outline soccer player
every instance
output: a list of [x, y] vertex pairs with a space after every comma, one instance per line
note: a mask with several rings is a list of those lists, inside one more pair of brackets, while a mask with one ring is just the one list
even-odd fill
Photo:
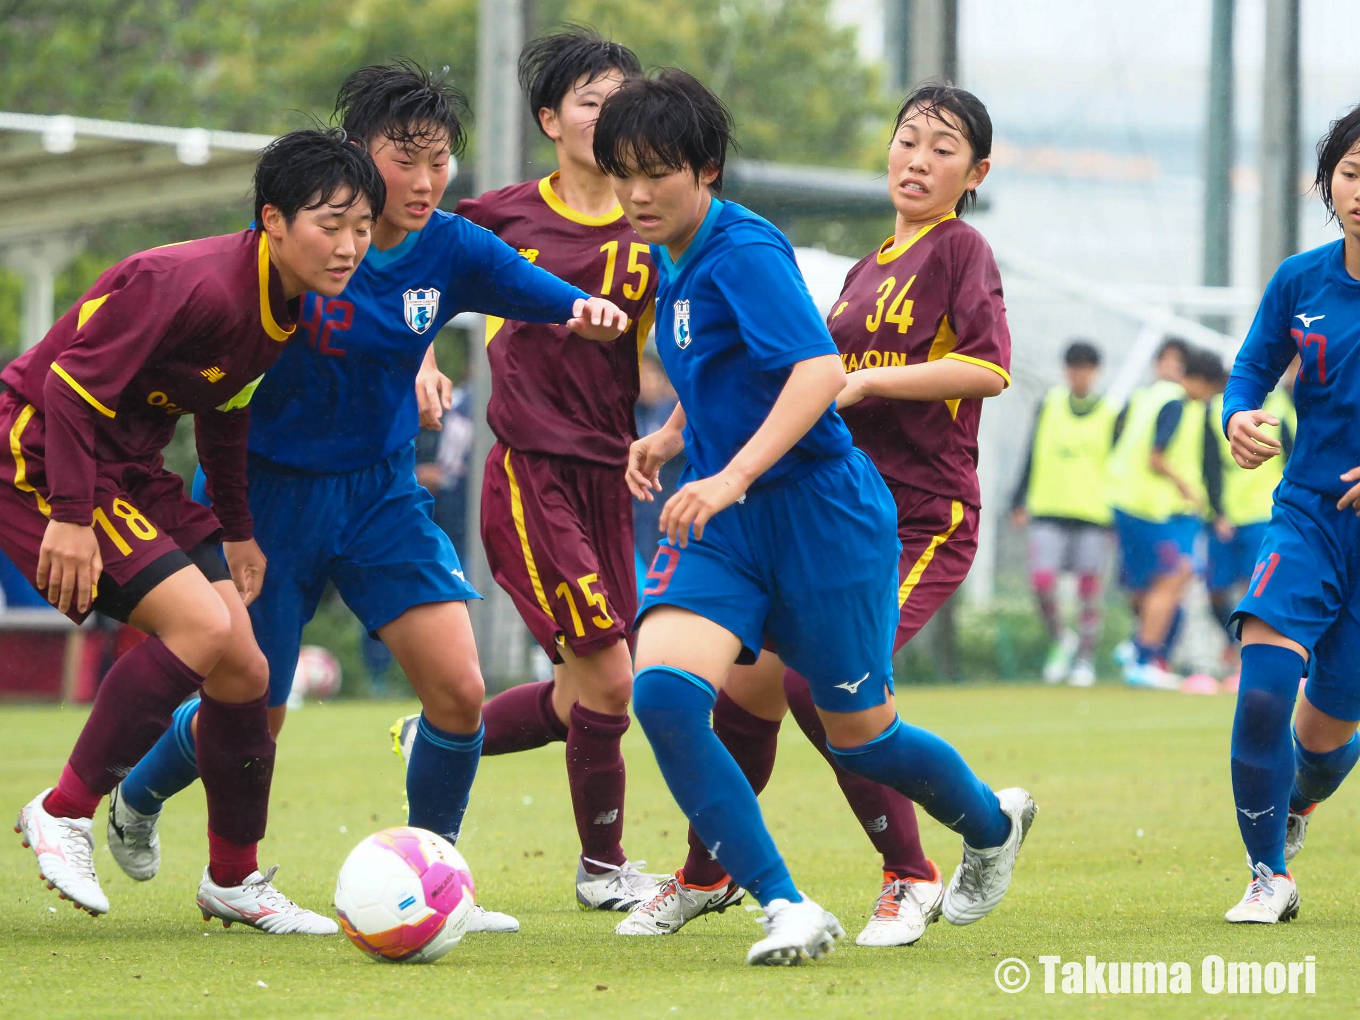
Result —
[[[1273, 493], [1283, 476], [1284, 465], [1292, 451], [1295, 428], [1295, 414], [1291, 396], [1293, 377], [1287, 370], [1283, 383], [1267, 396], [1263, 409], [1275, 416], [1281, 423], [1277, 430], [1265, 425], [1261, 428], [1281, 443], [1281, 456], [1250, 472], [1240, 467], [1233, 458], [1230, 444], [1218, 424], [1222, 419], [1223, 396], [1217, 394], [1210, 403], [1209, 419], [1214, 429], [1222, 475], [1222, 489], [1219, 512], [1212, 523], [1209, 537], [1207, 561], [1207, 583], [1212, 611], [1228, 631], [1233, 631], [1230, 621], [1238, 601], [1254, 570], [1258, 553], [1273, 507]], [[1237, 644], [1234, 639], [1225, 653], [1231, 676], [1240, 672]]]
[[[1012, 499], [1012, 516], [1017, 528], [1028, 524], [1031, 582], [1051, 642], [1043, 673], [1044, 681], [1086, 687], [1095, 683], [1094, 660], [1103, 622], [1103, 585], [1110, 549], [1112, 514], [1104, 483], [1107, 459], [1113, 443], [1117, 409], [1094, 389], [1100, 366], [1100, 352], [1090, 343], [1078, 340], [1069, 345], [1064, 355], [1065, 385], [1054, 386], [1046, 394], [1037, 413], [1027, 458]], [[1064, 626], [1057, 596], [1057, 581], [1064, 569], [1075, 573], [1080, 603], [1079, 634]]]
[[[8, 433], [10, 457], [0, 465], [0, 546], [60, 611], [79, 623], [93, 608], [150, 635], [111, 667], [55, 789], [44, 790], [20, 811], [16, 828], [33, 850], [49, 886], [94, 916], [109, 911], [93, 862], [92, 818], [99, 802], [165, 733], [177, 704], [198, 692], [201, 718], [195, 755], [207, 795], [209, 862], [197, 894], [201, 913], [273, 932], [335, 933], [335, 922], [290, 903], [257, 867], [257, 844], [264, 834], [275, 747], [266, 716], [267, 669], [245, 608], [261, 593], [266, 560], [253, 536], [245, 467], [250, 399], [294, 332], [304, 291], [332, 299], [342, 292], [369, 246], [371, 225], [384, 204], [385, 185], [369, 157], [334, 133], [304, 131], [282, 136], [262, 152], [255, 176], [256, 227], [234, 234], [166, 246], [131, 256], [106, 271], [34, 349], [12, 362], [0, 377], [9, 389], [0, 396], [0, 426]], [[182, 415], [194, 414], [199, 454], [217, 503], [213, 512], [187, 499], [181, 478], [164, 470], [161, 453]]]
[[[764, 906], [766, 937], [751, 947], [747, 963], [794, 963], [824, 954], [843, 931], [834, 917], [798, 891], [765, 826], [752, 787], [709, 723], [717, 692], [735, 662], [751, 661], [764, 643], [808, 679], [832, 754], [845, 768], [893, 786], [965, 836], [964, 861], [944, 897], [945, 915], [964, 922], [986, 915], [1002, 898], [1035, 804], [1021, 790], [1003, 806], [948, 743], [898, 719], [892, 700], [891, 652], [898, 618], [896, 507], [884, 483], [831, 406], [846, 384], [838, 350], [817, 314], [784, 235], [747, 209], [718, 199], [732, 122], [720, 100], [693, 77], [675, 69], [625, 83], [603, 105], [595, 131], [594, 154], [658, 266], [657, 345], [681, 403], [664, 429], [632, 444], [627, 481], [635, 496], [650, 498], [659, 466], [683, 445], [689, 459], [684, 483], [662, 510], [666, 540], [659, 546], [640, 611], [634, 707], [672, 794], [713, 856]], [[897, 324], [885, 315], [896, 295], [888, 295], [876, 324]]]
[[[1360, 330], [1360, 106], [1336, 121], [1319, 144], [1315, 187], [1331, 217], [1338, 220], [1343, 238], [1285, 260], [1268, 284], [1255, 319], [1235, 363], [1224, 395], [1223, 424], [1235, 461], [1246, 470], [1257, 470], [1282, 452], [1282, 443], [1261, 429], [1281, 422], [1262, 404], [1296, 353], [1302, 359], [1293, 390], [1299, 418], [1293, 453], [1285, 467], [1248, 590], [1232, 619], [1240, 628], [1242, 669], [1232, 733], [1231, 764], [1236, 813], [1252, 876], [1243, 899], [1225, 914], [1229, 922], [1277, 923], [1298, 915], [1299, 895], [1287, 862], [1301, 849], [1312, 808], [1337, 790], [1360, 757], [1360, 687], [1354, 670], [1360, 596], [1355, 580], [1360, 564], [1360, 444], [1355, 427], [1360, 380], [1354, 356]], [[1308, 681], [1294, 713], [1300, 677], [1307, 669]]]
[[[437, 207], [448, 181], [450, 155], [463, 147], [462, 97], [448, 82], [411, 63], [365, 67], [349, 75], [339, 91], [336, 114], [350, 138], [365, 142], [386, 184], [387, 201], [373, 230], [373, 248], [341, 296], [313, 288], [302, 300], [301, 323], [305, 336], [289, 346], [256, 395], [250, 442], [251, 505], [261, 546], [271, 558], [270, 577], [251, 613], [269, 669], [271, 723], [276, 734], [282, 725], [303, 629], [330, 580], [363, 624], [390, 647], [422, 702], [406, 780], [410, 824], [456, 840], [480, 755], [484, 688], [465, 601], [479, 596], [465, 580], [456, 550], [431, 518], [431, 497], [415, 480], [413, 438], [419, 427], [414, 379], [434, 335], [460, 310], [564, 323], [583, 337], [609, 341], [628, 323], [622, 311], [530, 264], [488, 231]], [[115, 856], [133, 878], [149, 879], [160, 861], [154, 823], [164, 799], [194, 780], [194, 703], [179, 710], [171, 731], [127, 779], [109, 822], [129, 835], [113, 844]], [[478, 912], [477, 930], [518, 930], [513, 918]], [[209, 477], [208, 496], [219, 499]]]
[[482, 490], [481, 535], [491, 571], [554, 666], [552, 680], [515, 686], [486, 703], [483, 754], [505, 754], [565, 740], [567, 776], [581, 848], [576, 874], [576, 899], [587, 908], [627, 912], [655, 893], [657, 881], [629, 862], [621, 843], [624, 824], [625, 767], [619, 744], [629, 725], [628, 705], [633, 680], [629, 632], [637, 605], [631, 501], [623, 476], [635, 430], [633, 409], [639, 395], [639, 354], [651, 325], [656, 281], [650, 248], [631, 227], [591, 149], [592, 133], [601, 104], [627, 77], [642, 72], [633, 52], [586, 29], [573, 28], [529, 42], [519, 60], [519, 79], [541, 133], [554, 143], [558, 167], [551, 175], [459, 202], [456, 212], [493, 232], [534, 264], [619, 303], [634, 323], [617, 344], [600, 346], [565, 328], [511, 317], [489, 319], [486, 339], [492, 382], [487, 418], [497, 440], [486, 461]]
[[1132, 597], [1137, 618], [1132, 651], [1123, 664], [1125, 680], [1132, 685], [1178, 691], [1180, 678], [1170, 672], [1167, 662], [1180, 627], [1182, 594], [1193, 573], [1193, 546], [1218, 485], [1217, 451], [1205, 402], [1215, 391], [1223, 369], [1216, 354], [1192, 348], [1186, 356], [1182, 382], [1163, 378], [1133, 393], [1122, 416], [1121, 429], [1108, 463], [1110, 495], [1121, 552], [1121, 578]]

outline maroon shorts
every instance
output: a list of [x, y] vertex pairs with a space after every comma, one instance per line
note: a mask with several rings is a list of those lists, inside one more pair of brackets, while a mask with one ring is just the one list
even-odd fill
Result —
[[565, 643], [576, 656], [588, 656], [630, 636], [637, 605], [631, 496], [626, 487], [623, 468], [573, 458], [517, 452], [498, 442], [492, 448], [484, 470], [481, 509], [481, 537], [492, 573], [499, 585], [510, 594], [529, 630], [554, 662], [561, 662], [560, 646]]
[[[217, 536], [221, 526], [211, 511], [187, 498], [182, 479], [160, 466], [98, 463], [95, 481], [93, 529], [98, 540], [103, 567], [101, 583], [96, 586], [95, 608], [124, 621], [131, 608], [113, 594], [116, 590], [137, 588], [132, 581], [145, 571], [164, 568], [163, 560], [171, 555], [180, 566], [189, 564], [183, 555]], [[44, 457], [45, 441], [42, 415], [11, 391], [0, 394], [0, 435], [8, 439], [7, 450], [0, 457], [0, 547], [31, 582], [36, 577], [40, 547], [49, 521], [48, 489]], [[73, 607], [66, 615], [78, 623], [87, 616]]]
[[912, 639], [957, 589], [966, 577], [976, 554], [978, 540], [979, 510], [958, 501], [904, 486], [890, 486], [898, 508], [898, 532], [902, 550], [899, 566], [899, 596], [900, 616], [894, 647], [895, 652]]

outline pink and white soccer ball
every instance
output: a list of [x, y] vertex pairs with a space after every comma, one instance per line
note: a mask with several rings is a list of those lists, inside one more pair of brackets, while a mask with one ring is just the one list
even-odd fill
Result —
[[325, 700], [334, 697], [340, 689], [342, 677], [340, 663], [332, 651], [320, 646], [303, 646], [299, 652], [292, 689], [295, 694]]
[[412, 827], [395, 827], [378, 832], [361, 842], [351, 853], [340, 870], [335, 896], [339, 924], [354, 945], [378, 961], [426, 963], [439, 959], [457, 945], [470, 925], [475, 893], [473, 879], [465, 861], [451, 843], [430, 831]]

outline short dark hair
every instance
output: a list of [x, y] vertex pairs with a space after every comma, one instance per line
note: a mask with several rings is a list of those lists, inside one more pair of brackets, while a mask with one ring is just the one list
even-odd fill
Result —
[[1155, 352], [1155, 360], [1159, 360], [1168, 353], [1174, 351], [1181, 357], [1182, 361], [1188, 362], [1190, 354], [1192, 348], [1188, 341], [1176, 336], [1169, 336], [1162, 341]]
[[463, 93], [448, 81], [449, 67], [434, 74], [412, 60], [402, 59], [391, 64], [366, 66], [349, 74], [339, 89], [333, 117], [351, 137], [366, 145], [378, 135], [397, 145], [421, 148], [447, 140], [451, 153], [461, 156], [466, 144], [465, 122], [469, 116], [468, 103]]
[[[940, 112], [951, 114], [961, 128], [970, 147], [972, 155], [971, 163], [975, 164], [990, 157], [994, 130], [986, 106], [972, 93], [943, 80], [928, 80], [915, 87], [904, 99], [895, 116], [890, 144], [911, 109], [917, 108], [928, 117], [939, 119]], [[965, 191], [956, 205], [955, 214], [962, 214], [966, 208], [976, 202], [976, 189]]]
[[1101, 356], [1099, 351], [1090, 341], [1080, 340], [1074, 340], [1067, 348], [1064, 354], [1064, 364], [1069, 367], [1079, 367], [1083, 366], [1098, 367], [1101, 362]]
[[593, 146], [596, 163], [605, 174], [617, 178], [628, 177], [630, 165], [647, 172], [691, 170], [697, 178], [704, 169], [717, 168], [712, 190], [720, 193], [728, 146], [734, 145], [732, 116], [719, 97], [693, 76], [677, 68], [663, 68], [653, 77], [636, 77], [626, 82], [604, 102], [596, 123]]
[[642, 75], [642, 66], [636, 54], [626, 46], [606, 39], [590, 27], [566, 24], [561, 31], [530, 41], [521, 52], [518, 63], [518, 79], [535, 123], [546, 136], [538, 112], [546, 107], [559, 113], [563, 100], [579, 78], [585, 76], [588, 84], [613, 70], [627, 78]]
[[1221, 358], [1216, 352], [1203, 348], [1196, 347], [1191, 349], [1186, 356], [1186, 364], [1185, 375], [1213, 383], [1221, 382], [1227, 376]]
[[1327, 134], [1316, 143], [1317, 167], [1313, 186], [1328, 213], [1328, 220], [1337, 218], [1331, 192], [1332, 178], [1339, 163], [1360, 141], [1360, 105], [1358, 105], [1330, 124]]
[[385, 184], [374, 162], [365, 150], [349, 142], [342, 130], [298, 130], [281, 136], [262, 149], [254, 175], [255, 219], [259, 224], [265, 204], [277, 208], [291, 225], [299, 211], [317, 208], [343, 198], [347, 207], [367, 199], [375, 219], [381, 214], [386, 198]]

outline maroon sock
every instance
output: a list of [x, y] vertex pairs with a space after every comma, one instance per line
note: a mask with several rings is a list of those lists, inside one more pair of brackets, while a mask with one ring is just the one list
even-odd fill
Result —
[[[713, 727], [716, 734], [733, 757], [756, 794], [760, 794], [768, 783], [775, 760], [780, 722], [762, 719], [748, 712], [731, 699], [725, 691], [719, 691], [713, 714]], [[711, 887], [721, 882], [728, 876], [691, 827], [689, 834], [689, 852], [682, 870], [685, 883], [690, 886]]]
[[121, 656], [109, 670], [99, 688], [91, 712], [70, 755], [67, 768], [85, 787], [84, 792], [72, 789], [72, 784], [59, 785], [56, 806], [64, 812], [90, 808], [81, 815], [60, 814], [64, 817], [90, 817], [100, 798], [109, 793], [152, 747], [169, 726], [174, 711], [182, 701], [200, 687], [204, 679], [176, 656], [154, 635]]
[[196, 737], [197, 761], [207, 801], [210, 842], [210, 866], [214, 881], [221, 885], [238, 885], [254, 869], [255, 844], [264, 837], [276, 744], [268, 729], [266, 695], [247, 703], [232, 704], [215, 700], [204, 692], [201, 698]]
[[921, 847], [914, 803], [896, 790], [841, 769], [827, 748], [827, 736], [812, 699], [808, 681], [790, 668], [785, 674], [785, 691], [791, 712], [805, 734], [832, 767], [842, 791], [856, 817], [864, 827], [875, 848], [882, 854], [884, 871], [903, 877], [930, 879], [935, 874]]
[[[625, 767], [619, 742], [631, 723], [628, 715], [612, 715], [589, 710], [576, 703], [571, 708], [571, 723], [566, 740], [566, 766], [583, 858], [616, 867], [626, 860], [621, 841], [624, 821]], [[587, 870], [598, 872], [602, 870], [585, 863]]]
[[551, 704], [555, 681], [518, 684], [484, 703], [482, 710], [485, 727], [482, 756], [513, 753], [542, 746], [554, 741], [567, 740], [568, 727], [562, 724]]
[[44, 801], [44, 808], [51, 816], [65, 818], [92, 818], [102, 796], [89, 790], [85, 783], [77, 776], [69, 763], [64, 767], [57, 784]]

